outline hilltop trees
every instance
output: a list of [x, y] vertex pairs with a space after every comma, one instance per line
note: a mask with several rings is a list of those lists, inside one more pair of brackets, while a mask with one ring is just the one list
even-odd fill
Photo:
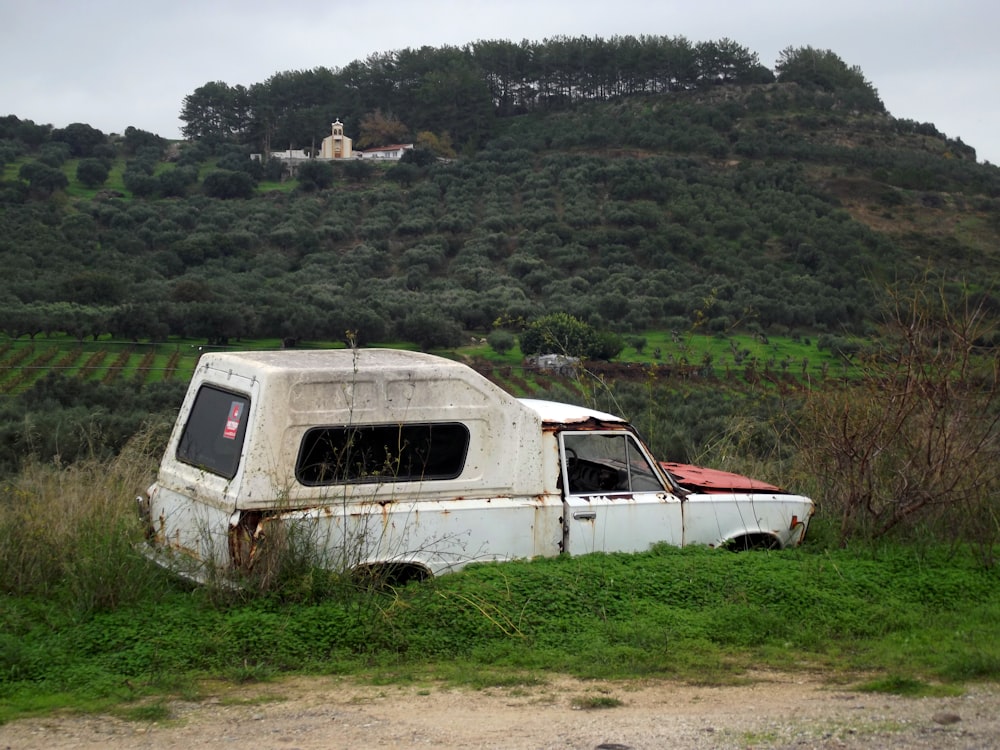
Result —
[[841, 92], [850, 106], [864, 110], [882, 112], [884, 107], [874, 86], [868, 82], [859, 66], [848, 66], [840, 57], [830, 50], [818, 50], [810, 46], [803, 47], [787, 47], [782, 51], [776, 64], [779, 81], [783, 83], [796, 83], [809, 87], [814, 87], [828, 93]]
[[186, 123], [182, 128], [182, 134], [187, 138], [203, 141], [211, 146], [235, 140], [238, 142], [248, 129], [248, 113], [250, 102], [246, 88], [240, 85], [232, 87], [221, 81], [213, 81], [205, 84], [184, 98], [180, 119]]
[[17, 159], [22, 161], [17, 174], [20, 181], [0, 182], [0, 203], [17, 203], [30, 199], [46, 201], [56, 192], [69, 187], [69, 176], [74, 175], [81, 185], [92, 189], [105, 184], [116, 159], [125, 156], [128, 160], [123, 178], [127, 188], [138, 197], [164, 197], [185, 195], [188, 186], [197, 178], [197, 173], [184, 170], [170, 170], [154, 176], [167, 144], [167, 139], [129, 126], [122, 137], [113, 134], [109, 136], [85, 123], [73, 123], [64, 128], [54, 128], [50, 125], [37, 125], [29, 120], [21, 120], [12, 115], [0, 119], [0, 166]]
[[29, 148], [37, 148], [50, 139], [52, 125], [37, 124], [30, 120], [23, 120], [14, 115], [8, 115], [0, 118], [0, 140], [20, 143]]
[[354, 112], [344, 125], [359, 147], [399, 142], [406, 133], [447, 130], [458, 148], [479, 147], [496, 131], [497, 118], [532, 112], [557, 110], [586, 101], [605, 101], [625, 96], [691, 89], [723, 83], [759, 83], [773, 80], [773, 74], [759, 63], [757, 54], [729, 39], [693, 44], [683, 37], [644, 36], [610, 38], [556, 37], [539, 42], [480, 41], [460, 47], [405, 49], [372, 55], [342, 68], [284, 72], [248, 89], [218, 81], [206, 83], [185, 98], [181, 116], [184, 135], [213, 143], [234, 142], [267, 152], [272, 144], [304, 148], [327, 135], [330, 121]]
[[[728, 38], [693, 43], [683, 37], [643, 35], [600, 38], [557, 36], [540, 42], [485, 40], [461, 46], [408, 48], [375, 54], [339, 69], [320, 68], [282, 72], [248, 88], [209, 81], [184, 99], [181, 115], [184, 135], [210, 144], [235, 143], [257, 150], [311, 147], [328, 134], [330, 122], [343, 117], [347, 134], [361, 147], [399, 142], [413, 133], [448, 131], [458, 149], [481, 147], [496, 131], [499, 117], [563, 109], [584, 102], [613, 101], [622, 97], [699, 89], [720, 84], [770, 83], [775, 75], [760, 63], [756, 53]], [[871, 111], [885, 111], [877, 93], [858, 68], [850, 66], [829, 50], [788, 47], [777, 62], [778, 80], [807, 86], [843, 100], [849, 107]]]

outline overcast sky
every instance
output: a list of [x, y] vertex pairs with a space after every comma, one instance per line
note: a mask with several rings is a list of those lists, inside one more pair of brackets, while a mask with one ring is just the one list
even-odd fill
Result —
[[[338, 68], [374, 53], [425, 46], [461, 45], [486, 38], [539, 41], [555, 36], [661, 35], [686, 37], [692, 43], [729, 38], [757, 53], [762, 64], [772, 68], [781, 50], [789, 46], [832, 50], [849, 65], [858, 65], [876, 88], [892, 116], [935, 124], [940, 131], [975, 148], [979, 159], [1000, 166], [1000, 2], [993, 0], [695, 0], [395, 0], [350, 3], [343, 0], [31, 0], [0, 0], [0, 113], [59, 127], [81, 121], [110, 134], [131, 126], [178, 139], [183, 98], [210, 80], [249, 86], [279, 72], [320, 67]], [[342, 113], [341, 120], [363, 113]]]

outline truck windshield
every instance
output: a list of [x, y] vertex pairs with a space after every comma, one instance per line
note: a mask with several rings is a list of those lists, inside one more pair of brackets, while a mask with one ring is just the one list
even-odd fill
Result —
[[233, 478], [237, 472], [244, 441], [249, 405], [249, 397], [205, 385], [199, 389], [177, 448], [177, 459], [228, 479]]
[[648, 492], [660, 492], [664, 487], [630, 433], [613, 433], [581, 432], [577, 433], [563, 433], [562, 438], [566, 463], [566, 485], [570, 494]]

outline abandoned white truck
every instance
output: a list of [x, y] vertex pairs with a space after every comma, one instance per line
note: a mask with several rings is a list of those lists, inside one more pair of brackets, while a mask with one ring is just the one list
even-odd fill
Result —
[[427, 354], [383, 349], [206, 353], [198, 363], [153, 485], [137, 499], [153, 557], [193, 579], [252, 570], [270, 540], [292, 537], [311, 546], [321, 564], [343, 570], [391, 571], [396, 580], [442, 574], [473, 562], [597, 552], [642, 551], [657, 543], [780, 548], [801, 543], [813, 510], [812, 500], [766, 485], [764, 493], [741, 488], [728, 492], [698, 493], [682, 487], [653, 457], [628, 422], [616, 416], [562, 403], [515, 398], [464, 364]]

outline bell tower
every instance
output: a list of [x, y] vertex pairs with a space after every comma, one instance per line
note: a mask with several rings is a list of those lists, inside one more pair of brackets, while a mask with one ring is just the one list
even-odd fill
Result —
[[352, 155], [352, 139], [344, 135], [344, 124], [338, 119], [331, 124], [331, 135], [323, 139], [321, 153], [321, 157], [329, 159], [339, 159], [350, 158]]

